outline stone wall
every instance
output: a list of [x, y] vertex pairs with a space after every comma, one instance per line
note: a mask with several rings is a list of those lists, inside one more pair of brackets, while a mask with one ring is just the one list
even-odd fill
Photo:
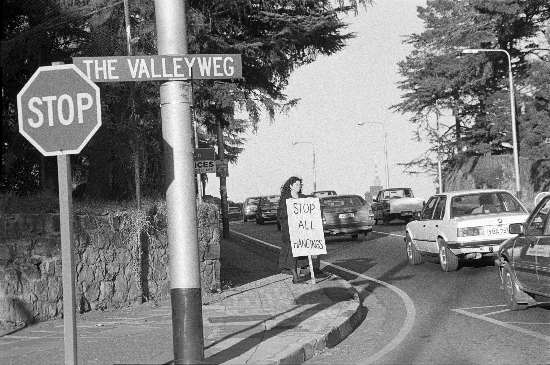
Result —
[[[76, 277], [75, 292], [79, 312], [124, 306], [135, 302], [160, 299], [169, 295], [167, 241], [165, 204], [157, 204], [148, 212], [131, 210], [101, 215], [74, 214], [74, 246]], [[0, 324], [30, 322], [62, 316], [62, 268], [58, 214], [14, 214], [0, 216]], [[198, 208], [199, 257], [203, 292], [220, 290], [220, 233], [218, 223], [219, 219], [216, 207], [209, 204], [201, 204]]]

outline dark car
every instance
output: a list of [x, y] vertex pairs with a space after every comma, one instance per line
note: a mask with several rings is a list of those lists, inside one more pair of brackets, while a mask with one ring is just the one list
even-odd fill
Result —
[[534, 296], [540, 296], [550, 300], [550, 192], [540, 200], [533, 211], [524, 223], [509, 224], [509, 232], [518, 235], [503, 242], [498, 253], [498, 261], [500, 277], [508, 305], [511, 310], [520, 310], [525, 309], [530, 305], [536, 303]]
[[256, 211], [256, 224], [263, 224], [267, 221], [277, 221], [277, 212], [280, 196], [278, 195], [271, 195], [269, 196], [264, 196], [260, 198], [257, 210]]
[[366, 203], [364, 199], [358, 195], [337, 195], [319, 198], [321, 207], [321, 212], [323, 224], [323, 228], [325, 235], [330, 235], [351, 234], [352, 239], [357, 239], [360, 232], [366, 234], [372, 230], [374, 223], [374, 219], [370, 205]]
[[248, 219], [252, 219], [255, 218], [260, 198], [261, 197], [248, 197], [250, 198], [246, 198], [243, 204], [242, 210], [243, 218], [243, 222], [247, 222]]

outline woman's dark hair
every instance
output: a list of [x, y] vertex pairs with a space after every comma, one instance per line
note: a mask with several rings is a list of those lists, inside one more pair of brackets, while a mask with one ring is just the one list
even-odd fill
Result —
[[292, 176], [285, 182], [281, 188], [281, 195], [280, 193], [281, 198], [288, 198], [292, 195], [291, 194], [290, 186], [296, 182], [297, 181], [303, 182], [302, 181], [302, 179], [298, 177], [294, 176]]

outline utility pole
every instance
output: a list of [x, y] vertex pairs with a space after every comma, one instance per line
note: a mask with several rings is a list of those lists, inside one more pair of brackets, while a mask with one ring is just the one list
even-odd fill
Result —
[[[170, 291], [172, 314], [174, 364], [192, 364], [201, 363], [204, 358], [204, 346], [202, 316], [201, 284], [196, 220], [197, 216], [195, 194], [194, 153], [191, 111], [191, 90], [189, 81], [168, 81], [160, 85], [160, 98], [164, 151], [166, 195], [168, 228], [168, 244]], [[181, 54], [188, 54], [186, 23], [186, 0], [154, 0], [157, 35], [158, 55]]]
[[[220, 183], [221, 212], [222, 219], [222, 223], [223, 231], [222, 229], [223, 237], [225, 238], [229, 237], [229, 230], [228, 209], [227, 196], [226, 175], [226, 171], [224, 167], [221, 170], [219, 175]], [[220, 120], [217, 126], [218, 159], [223, 167], [225, 166], [223, 131], [223, 127]]]

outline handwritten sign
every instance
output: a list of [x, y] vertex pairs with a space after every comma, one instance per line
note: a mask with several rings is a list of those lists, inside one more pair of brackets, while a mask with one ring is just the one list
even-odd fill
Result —
[[298, 199], [286, 199], [289, 229], [292, 252], [294, 257], [327, 254], [323, 230], [319, 198], [300, 198]]

